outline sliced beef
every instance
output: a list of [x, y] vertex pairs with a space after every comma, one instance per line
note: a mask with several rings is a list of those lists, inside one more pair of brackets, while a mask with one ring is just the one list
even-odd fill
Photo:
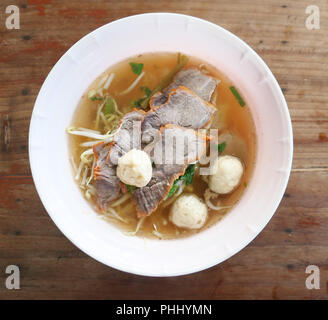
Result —
[[169, 93], [172, 89], [177, 87], [182, 86], [186, 87], [191, 90], [198, 95], [198, 96], [206, 101], [210, 101], [211, 97], [217, 86], [219, 82], [219, 80], [207, 75], [196, 69], [191, 68], [182, 70], [175, 76], [172, 83], [165, 89], [163, 93], [159, 93], [153, 96], [150, 102], [151, 108], [161, 105], [167, 101]]
[[135, 110], [125, 115], [121, 120], [117, 133], [115, 134], [113, 142], [107, 145], [100, 143], [94, 146], [93, 148], [96, 159], [96, 166], [94, 171], [95, 185], [97, 192], [98, 200], [98, 204], [101, 211], [105, 211], [109, 203], [117, 198], [120, 194], [120, 180], [116, 175], [117, 159], [130, 150], [134, 148], [140, 149], [141, 143], [141, 122], [145, 113], [142, 111]]
[[155, 211], [159, 204], [165, 197], [171, 188], [174, 182], [179, 176], [184, 174], [185, 169], [186, 165], [158, 165], [153, 170], [153, 176], [151, 180], [147, 186], [137, 189], [132, 193], [137, 203], [137, 213], [138, 217], [141, 217], [149, 215], [154, 211]]
[[114, 138], [112, 146], [109, 153], [108, 161], [115, 165], [119, 164], [118, 163], [118, 159], [127, 152], [134, 148], [137, 149], [141, 149], [141, 122], [144, 118], [145, 112], [137, 110], [128, 113], [122, 118], [120, 123], [119, 128]]
[[111, 146], [110, 145], [106, 145], [102, 142], [93, 147], [94, 152], [96, 160], [96, 165], [94, 170], [95, 186], [97, 193], [97, 197], [98, 205], [101, 211], [106, 210], [109, 202], [115, 200], [119, 196], [120, 192], [120, 181], [116, 175], [116, 166], [106, 161], [107, 156]]
[[133, 194], [137, 204], [137, 213], [139, 217], [151, 214], [157, 208], [159, 204], [166, 196], [176, 179], [183, 174], [188, 164], [194, 162], [199, 159], [206, 149], [206, 136], [200, 135], [194, 130], [172, 125], [167, 125], [160, 129], [160, 138], [154, 148], [151, 156], [155, 164], [151, 181], [144, 187], [136, 189]]
[[142, 143], [146, 145], [158, 139], [158, 132], [161, 127], [167, 124], [174, 124], [182, 127], [196, 129], [207, 127], [213, 119], [214, 112], [217, 111], [215, 107], [198, 96], [188, 88], [182, 87], [178, 87], [170, 91], [167, 102], [147, 112], [141, 124], [142, 136]]

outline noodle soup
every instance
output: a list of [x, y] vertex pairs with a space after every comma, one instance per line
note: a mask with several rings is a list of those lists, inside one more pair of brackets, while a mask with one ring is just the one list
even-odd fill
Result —
[[[72, 119], [72, 127], [68, 128], [74, 175], [83, 194], [100, 215], [129, 235], [166, 239], [185, 237], [201, 231], [216, 223], [226, 215], [242, 196], [251, 178], [254, 166], [256, 151], [256, 138], [254, 124], [247, 102], [243, 99], [236, 86], [221, 72], [205, 62], [193, 57], [184, 60], [180, 54], [177, 62], [178, 53], [147, 53], [130, 58], [110, 67], [92, 83], [81, 99]], [[216, 187], [211, 187], [218, 178], [200, 175], [200, 170], [204, 165], [197, 161], [187, 164], [182, 174], [173, 180], [154, 210], [141, 216], [138, 210], [138, 187], [119, 181], [120, 189], [116, 198], [109, 202], [105, 209], [99, 207], [97, 184], [98, 161], [94, 146], [100, 143], [112, 146], [121, 126], [123, 118], [133, 110], [142, 110], [142, 115], [164, 108], [173, 101], [173, 94], [189, 94], [192, 99], [204, 100], [191, 89], [183, 85], [185, 80], [177, 80], [177, 75], [184, 70], [198, 70], [203, 76], [218, 81], [208, 101], [201, 105], [216, 110], [211, 117], [210, 129], [218, 129], [218, 141], [206, 139], [207, 147], [213, 143], [218, 149], [220, 159], [239, 161], [242, 165], [242, 173], [232, 191], [216, 192]], [[186, 207], [181, 200], [181, 207], [176, 204], [178, 199], [191, 195], [199, 200], [207, 214], [200, 228], [189, 227], [178, 223], [172, 217], [172, 211]], [[177, 85], [165, 97], [165, 92], [175, 81]], [[167, 101], [151, 106], [158, 97]], [[218, 170], [225, 170], [223, 165], [220, 169], [218, 163]], [[219, 178], [219, 185], [224, 183]]]

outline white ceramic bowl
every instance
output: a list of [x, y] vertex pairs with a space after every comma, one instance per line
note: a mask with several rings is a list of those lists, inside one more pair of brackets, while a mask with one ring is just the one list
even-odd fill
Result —
[[[67, 51], [50, 72], [42, 87], [35, 103], [30, 127], [29, 144], [30, 163], [35, 184], [40, 197], [50, 216], [63, 233], [78, 247], [90, 256], [111, 267], [131, 273], [150, 276], [171, 276], [187, 274], [202, 270], [224, 261], [243, 248], [264, 228], [276, 210], [283, 195], [290, 173], [292, 158], [292, 134], [291, 123], [287, 105], [279, 86], [272, 73], [263, 61], [247, 44], [231, 33], [212, 23], [190, 16], [167, 13], [153, 13], [128, 17], [108, 24], [85, 36]], [[236, 207], [220, 222], [211, 228], [189, 238], [169, 241], [151, 240], [127, 236], [119, 230], [101, 219], [91, 208], [83, 197], [72, 176], [67, 139], [65, 128], [70, 125], [73, 113], [81, 96], [92, 81], [108, 67], [126, 58], [140, 53], [162, 51], [182, 52], [203, 59], [225, 73], [236, 84], [250, 106], [255, 122], [258, 141], [257, 159], [253, 177], [244, 195]]]

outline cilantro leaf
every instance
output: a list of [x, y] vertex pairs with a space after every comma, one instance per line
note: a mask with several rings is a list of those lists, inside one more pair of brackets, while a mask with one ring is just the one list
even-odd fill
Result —
[[221, 144], [218, 144], [218, 152], [221, 153], [225, 150], [226, 146], [226, 142], [222, 142]]
[[134, 186], [130, 185], [126, 184], [127, 189], [129, 193], [131, 193], [137, 188]]
[[142, 105], [143, 101], [147, 99], [152, 93], [152, 92], [148, 87], [144, 87], [144, 86], [139, 89], [143, 90], [145, 92], [145, 96], [141, 97], [141, 98], [136, 100], [132, 100], [131, 103], [130, 103], [133, 108], [138, 108], [142, 107]]
[[135, 73], [136, 75], [140, 75], [143, 69], [144, 65], [143, 63], [139, 63], [131, 62], [129, 63], [134, 74]]
[[185, 171], [184, 175], [179, 178], [180, 180], [184, 181], [186, 185], [188, 185], [192, 184], [194, 175], [195, 171], [194, 173], [195, 165], [193, 164], [191, 165], [189, 165]]
[[147, 98], [148, 97], [151, 95], [152, 91], [152, 90], [145, 86], [142, 86], [141, 89], [142, 90], [145, 92]]
[[178, 179], [176, 180], [175, 180], [173, 185], [169, 191], [167, 195], [168, 198], [174, 195], [174, 193], [178, 190], [179, 186], [177, 184]]
[[144, 99], [142, 98], [141, 98], [137, 100], [132, 100], [131, 102], [131, 106], [134, 108], [140, 108], [141, 106], [141, 104]]
[[178, 189], [179, 188], [178, 181], [182, 181], [184, 182], [186, 186], [192, 184], [195, 171], [195, 164], [191, 164], [193, 165], [189, 165], [185, 171], [184, 175], [180, 176], [179, 178], [175, 180], [173, 185], [169, 191], [167, 195], [168, 198], [174, 195], [174, 194]]

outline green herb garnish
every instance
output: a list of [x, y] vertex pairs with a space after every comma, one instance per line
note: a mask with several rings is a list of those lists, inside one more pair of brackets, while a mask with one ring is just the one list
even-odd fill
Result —
[[173, 77], [184, 67], [188, 60], [188, 57], [179, 53], [178, 54], [177, 65], [170, 72], [166, 77], [162, 79], [158, 85], [152, 90], [151, 91], [148, 87], [147, 89], [143, 89], [147, 95], [138, 100], [133, 100], [130, 104], [134, 107], [139, 107], [143, 109], [145, 109], [149, 106], [149, 102], [152, 96], [156, 93], [162, 90], [168, 86], [172, 81]]
[[107, 98], [105, 104], [104, 108], [103, 109], [105, 115], [107, 115], [113, 113], [114, 113], [115, 109], [115, 104], [113, 99], [111, 98]]
[[151, 92], [151, 90], [147, 87], [143, 87], [145, 86], [141, 87], [141, 91], [142, 89], [145, 93], [145, 95], [141, 98], [137, 100], [132, 100], [131, 102], [131, 106], [134, 108], [140, 108], [142, 103], [146, 98], [150, 96]]
[[137, 188], [135, 186], [126, 184], [127, 189], [129, 193], [131, 193]]
[[180, 179], [176, 179], [178, 180], [175, 180], [173, 185], [169, 191], [167, 195], [168, 199], [169, 198], [174, 195], [174, 193], [178, 190], [179, 186], [177, 185], [177, 181]]
[[141, 89], [142, 90], [145, 92], [147, 98], [148, 97], [150, 96], [152, 91], [148, 87], [144, 86], [142, 86]]
[[145, 98], [141, 98], [137, 100], [132, 100], [131, 103], [131, 107], [136, 108], [140, 108], [141, 106], [141, 104], [144, 99]]
[[225, 150], [226, 146], [226, 142], [221, 142], [223, 143], [218, 144], [218, 152], [221, 153]]
[[195, 165], [193, 164], [191, 165], [189, 165], [185, 171], [184, 175], [179, 178], [180, 180], [184, 181], [186, 185], [188, 185], [192, 184], [195, 171]]
[[135, 73], [136, 75], [140, 75], [143, 69], [144, 65], [143, 63], [139, 63], [131, 62], [129, 63], [134, 74]]
[[95, 100], [100, 101], [104, 100], [104, 98], [102, 97], [92, 96], [94, 97], [89, 98], [93, 101], [97, 101]]
[[230, 89], [233, 94], [237, 100], [239, 104], [243, 107], [245, 106], [245, 102], [244, 101], [237, 90], [234, 86], [231, 86]]
[[172, 196], [178, 189], [179, 188], [178, 181], [182, 181], [184, 182], [186, 186], [192, 184], [195, 171], [195, 165], [193, 164], [191, 165], [189, 165], [185, 171], [184, 175], [180, 176], [179, 178], [175, 180], [173, 185], [169, 191], [167, 195], [168, 198]]

